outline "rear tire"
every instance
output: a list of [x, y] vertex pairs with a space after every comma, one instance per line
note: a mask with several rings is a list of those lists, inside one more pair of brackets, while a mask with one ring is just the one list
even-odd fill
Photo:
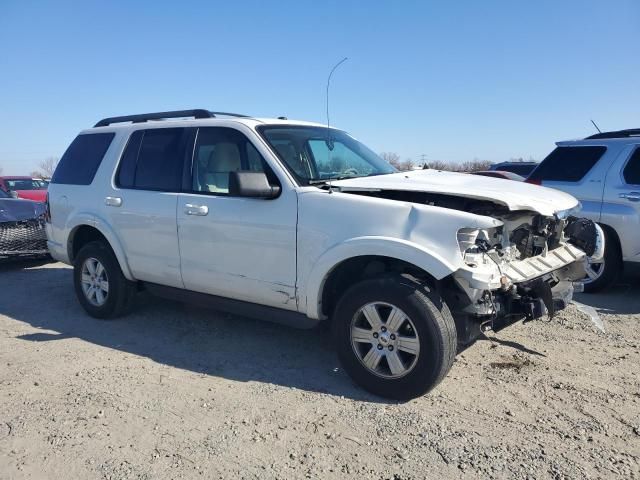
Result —
[[456, 354], [457, 338], [455, 323], [447, 306], [437, 293], [409, 276], [394, 275], [359, 282], [347, 290], [336, 306], [333, 318], [333, 331], [339, 358], [344, 368], [356, 383], [368, 391], [383, 397], [406, 401], [423, 395], [435, 387], [450, 370]]
[[605, 234], [605, 249], [602, 263], [593, 264], [589, 264], [588, 269], [590, 274], [582, 281], [585, 293], [595, 293], [611, 287], [617, 280], [623, 268], [622, 255], [619, 243], [612, 233], [611, 234], [608, 228], [602, 227]]
[[83, 246], [78, 253], [74, 261], [74, 284], [76, 295], [80, 303], [88, 314], [95, 318], [102, 319], [109, 319], [121, 316], [128, 312], [132, 305], [136, 291], [135, 283], [125, 279], [117, 259], [110, 246], [101, 241], [94, 241]]

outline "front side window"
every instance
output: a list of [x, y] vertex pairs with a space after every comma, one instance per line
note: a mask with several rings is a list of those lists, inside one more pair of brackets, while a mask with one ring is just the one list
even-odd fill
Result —
[[116, 182], [119, 187], [145, 190], [168, 191], [180, 191], [185, 154], [189, 133], [187, 129], [181, 128], [159, 128], [161, 129], [138, 130], [131, 135], [121, 159]]
[[271, 176], [263, 158], [245, 135], [235, 129], [223, 127], [206, 127], [198, 129], [193, 161], [192, 191], [221, 194], [229, 194], [229, 177], [231, 172], [249, 171], [266, 173]]
[[553, 181], [578, 182], [584, 178], [584, 177], [605, 153], [607, 147], [601, 146], [578, 146], [566, 147], [558, 147], [549, 154], [530, 176], [528, 180]]
[[394, 173], [396, 170], [367, 147], [342, 131], [320, 127], [294, 126], [265, 126], [258, 129], [261, 134], [300, 183], [306, 185], [325, 182], [332, 179], [338, 179]]
[[640, 185], [640, 148], [637, 148], [627, 163], [623, 171], [623, 176], [627, 184], [634, 185]]

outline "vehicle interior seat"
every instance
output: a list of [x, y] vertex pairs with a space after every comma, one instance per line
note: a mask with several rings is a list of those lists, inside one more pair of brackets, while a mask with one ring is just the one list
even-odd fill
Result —
[[235, 143], [225, 142], [217, 143], [215, 149], [210, 153], [205, 174], [205, 184], [208, 191], [213, 192], [222, 192], [227, 193], [229, 184], [229, 172], [240, 171], [242, 168], [240, 153], [238, 147]]

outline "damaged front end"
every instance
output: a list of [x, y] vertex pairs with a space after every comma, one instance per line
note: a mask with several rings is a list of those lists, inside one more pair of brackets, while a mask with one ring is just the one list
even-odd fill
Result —
[[446, 296], [457, 323], [459, 342], [464, 345], [473, 342], [482, 332], [490, 330], [499, 331], [521, 320], [528, 321], [547, 316], [551, 318], [557, 312], [565, 308], [571, 300], [574, 292], [574, 283], [585, 276], [584, 266], [587, 258], [597, 259], [602, 257], [604, 248], [604, 235], [600, 227], [590, 220], [570, 216], [567, 211], [550, 217], [530, 212], [510, 212], [497, 217], [503, 225], [490, 229], [461, 229], [458, 233], [458, 245], [465, 265], [453, 275]]
[[[587, 259], [594, 261], [601, 259], [604, 251], [604, 232], [595, 222], [573, 216], [581, 207], [576, 199], [562, 192], [537, 186], [454, 173], [425, 171], [339, 181], [335, 185], [343, 192], [435, 208], [430, 211], [422, 210], [424, 223], [407, 215], [407, 224], [401, 235], [417, 243], [422, 243], [448, 259], [455, 268], [452, 274], [439, 279], [439, 289], [456, 321], [459, 343], [468, 345], [486, 330], [498, 331], [516, 322], [550, 316], [565, 308], [572, 298], [574, 289], [582, 286], [574, 283], [584, 278]], [[445, 237], [436, 235], [436, 230], [448, 231], [454, 221], [459, 252], [439, 250]], [[432, 218], [443, 224], [435, 228]], [[452, 212], [448, 219], [446, 211]]]
[[45, 205], [28, 200], [0, 198], [0, 261], [11, 259], [43, 257], [48, 255], [47, 240], [45, 229]]

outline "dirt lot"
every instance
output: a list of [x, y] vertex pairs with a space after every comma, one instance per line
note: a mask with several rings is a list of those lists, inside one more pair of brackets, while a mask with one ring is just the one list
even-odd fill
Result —
[[607, 333], [600, 333], [588, 318], [573, 306], [554, 321], [515, 326], [478, 343], [460, 355], [446, 380], [432, 394], [405, 404], [391, 403], [369, 395], [354, 386], [338, 365], [325, 330], [301, 331], [194, 308], [142, 295], [132, 316], [106, 323], [86, 317], [76, 301], [71, 286], [71, 271], [59, 263], [40, 266], [13, 266], [0, 269], [0, 478], [81, 478], [85, 479], [192, 478], [640, 478], [640, 276], [634, 272], [609, 294], [579, 298], [599, 309]]

